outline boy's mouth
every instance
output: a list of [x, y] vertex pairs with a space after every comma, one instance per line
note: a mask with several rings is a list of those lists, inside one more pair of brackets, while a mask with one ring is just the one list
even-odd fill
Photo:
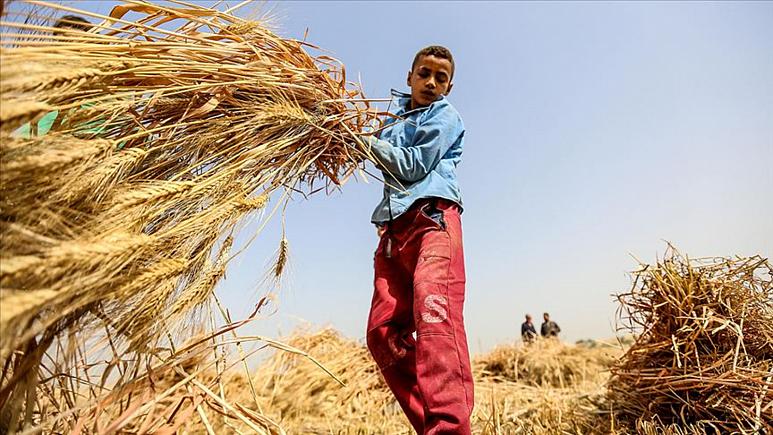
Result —
[[435, 95], [433, 92], [424, 90], [425, 91], [421, 91], [421, 94], [425, 96], [426, 97], [435, 99]]

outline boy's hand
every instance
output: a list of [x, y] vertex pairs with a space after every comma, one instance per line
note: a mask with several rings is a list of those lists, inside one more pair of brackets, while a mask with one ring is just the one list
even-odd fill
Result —
[[356, 136], [358, 140], [354, 141], [352, 145], [357, 149], [361, 149], [365, 151], [369, 151], [372, 145], [372, 141], [377, 139], [371, 135], [366, 135], [360, 134]]

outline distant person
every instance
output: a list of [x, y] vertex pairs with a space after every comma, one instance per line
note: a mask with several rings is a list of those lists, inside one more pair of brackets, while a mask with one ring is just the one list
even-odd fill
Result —
[[542, 337], [557, 337], [561, 330], [557, 323], [551, 320], [549, 313], [544, 313], [543, 316], [544, 321], [541, 326], [541, 333]]
[[89, 21], [82, 17], [75, 15], [64, 15], [52, 26], [56, 29], [52, 33], [56, 36], [61, 36], [71, 32], [67, 30], [73, 30], [87, 32], [93, 28], [93, 25]]
[[522, 323], [521, 328], [521, 334], [523, 342], [528, 344], [533, 342], [537, 336], [536, 330], [532, 321], [532, 317], [530, 314], [526, 314], [525, 318], [525, 322]]

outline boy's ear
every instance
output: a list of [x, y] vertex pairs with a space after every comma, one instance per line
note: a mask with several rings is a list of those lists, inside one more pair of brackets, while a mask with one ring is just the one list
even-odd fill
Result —
[[406, 82], [409, 88], [410, 86], [411, 88], [411, 78], [412, 70], [409, 70], [407, 76]]
[[449, 95], [453, 87], [453, 82], [450, 82], [448, 86], [444, 95]]

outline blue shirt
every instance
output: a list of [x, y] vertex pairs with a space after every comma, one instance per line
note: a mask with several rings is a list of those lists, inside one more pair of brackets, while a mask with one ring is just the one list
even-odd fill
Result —
[[394, 114], [400, 117], [382, 130], [378, 139], [369, 136], [368, 141], [382, 171], [385, 181], [383, 198], [373, 213], [371, 222], [379, 224], [396, 218], [408, 210], [413, 203], [419, 199], [432, 197], [448, 199], [462, 206], [461, 194], [456, 177], [456, 167], [461, 161], [464, 136], [464, 128], [460, 115], [445, 97], [441, 97], [428, 106], [410, 110], [410, 95], [393, 92], [393, 96], [400, 97], [398, 101], [399, 108]]

